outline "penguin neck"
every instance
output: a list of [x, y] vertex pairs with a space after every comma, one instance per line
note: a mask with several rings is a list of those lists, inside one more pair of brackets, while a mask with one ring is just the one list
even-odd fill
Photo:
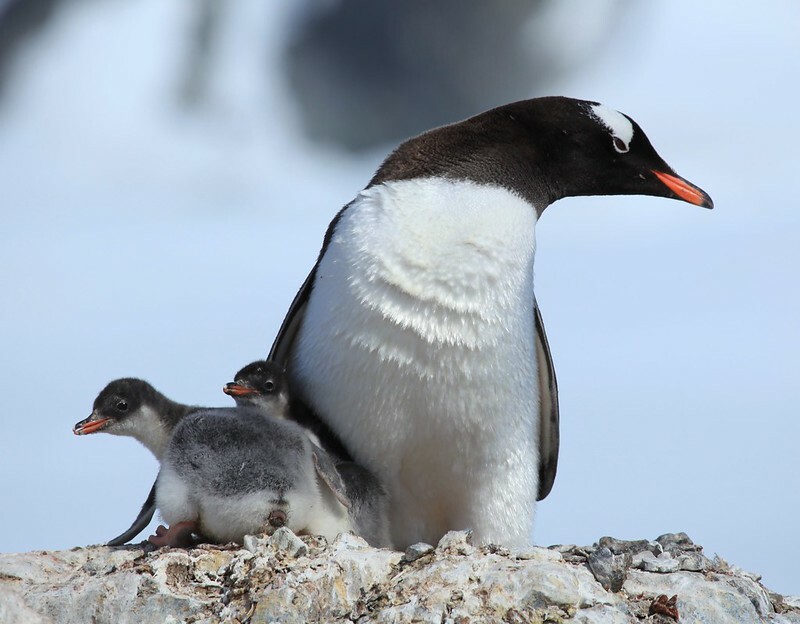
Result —
[[142, 404], [137, 414], [131, 416], [122, 427], [117, 427], [113, 433], [120, 435], [127, 435], [132, 437], [143, 444], [160, 463], [174, 428], [183, 417], [196, 408], [171, 401], [162, 396], [158, 406], [154, 406], [147, 403]]
[[259, 413], [266, 418], [288, 419], [289, 406], [288, 395], [284, 392], [276, 396], [259, 394], [250, 397], [244, 398], [234, 398], [238, 407], [255, 409]]
[[158, 409], [158, 417], [164, 427], [167, 431], [169, 436], [177, 424], [189, 413], [200, 408], [181, 404], [170, 400], [163, 396], [164, 402]]

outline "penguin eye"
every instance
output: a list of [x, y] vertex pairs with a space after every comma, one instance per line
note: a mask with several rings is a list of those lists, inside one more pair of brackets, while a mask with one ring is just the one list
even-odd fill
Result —
[[625, 153], [629, 151], [629, 145], [624, 142], [621, 138], [617, 137], [613, 137], [613, 145], [615, 150], [620, 153]]
[[115, 406], [116, 410], [120, 412], [126, 412], [128, 408], [128, 402], [123, 399], [118, 399]]
[[264, 387], [265, 391], [268, 392], [273, 392], [275, 388], [275, 384], [273, 381], [269, 380], [265, 382]]

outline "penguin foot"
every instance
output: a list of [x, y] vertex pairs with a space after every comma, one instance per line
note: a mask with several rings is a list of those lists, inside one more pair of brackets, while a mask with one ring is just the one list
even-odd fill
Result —
[[273, 526], [273, 530], [285, 526], [287, 519], [287, 514], [282, 510], [273, 510], [268, 517], [268, 522], [271, 528]]
[[175, 547], [188, 547], [194, 544], [193, 534], [197, 531], [197, 523], [193, 521], [185, 521], [174, 524], [168, 528], [161, 525], [156, 528], [156, 535], [149, 536], [148, 541], [158, 547], [168, 546]]

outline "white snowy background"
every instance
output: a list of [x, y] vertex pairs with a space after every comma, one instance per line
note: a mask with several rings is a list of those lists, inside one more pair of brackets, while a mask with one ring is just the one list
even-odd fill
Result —
[[[284, 8], [253, 0], [234, 3], [226, 16], [209, 105], [188, 115], [174, 104], [175, 77], [181, 70], [188, 0], [75, 2], [26, 47], [12, 70], [0, 118], [0, 551], [59, 549], [105, 541], [128, 527], [152, 484], [158, 465], [145, 449], [129, 438], [72, 436], [72, 424], [86, 416], [99, 389], [116, 376], [143, 376], [176, 401], [206, 405], [229, 405], [220, 388], [241, 365], [266, 354], [290, 301], [316, 257], [326, 225], [336, 211], [362, 188], [392, 144], [355, 158], [304, 140], [277, 65], [288, 26]], [[681, 531], [738, 566], [763, 574], [765, 583], [778, 593], [799, 594], [800, 430], [800, 204], [797, 193], [800, 135], [800, 4], [787, 0], [746, 3], [661, 0], [635, 6], [613, 30], [613, 40], [577, 73], [551, 86], [551, 92], [597, 100], [634, 116], [670, 165], [711, 194], [717, 207], [711, 212], [674, 201], [644, 197], [567, 199], [548, 209], [537, 229], [536, 291], [546, 322], [561, 391], [562, 445], [556, 488], [537, 510], [536, 543], [587, 543], [605, 535], [634, 539]]]

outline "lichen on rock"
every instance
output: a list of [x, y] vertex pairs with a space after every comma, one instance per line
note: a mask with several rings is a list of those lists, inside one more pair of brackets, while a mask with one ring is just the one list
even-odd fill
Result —
[[98, 545], [66, 551], [0, 554], [0, 622], [34, 624], [175, 622], [200, 623], [225, 621], [256, 624], [270, 622], [423, 622], [448, 623], [504, 622], [510, 624], [569, 622], [592, 624], [656, 623], [687, 622], [800, 624], [800, 599], [770, 593], [755, 576], [701, 554], [703, 549], [681, 534], [631, 542], [604, 537], [591, 547], [563, 546], [517, 550], [472, 545], [469, 532], [450, 532], [436, 546], [417, 544], [404, 553], [372, 548], [361, 538], [345, 533], [329, 544], [322, 537], [298, 536], [282, 529], [270, 537], [248, 537], [244, 546], [204, 546], [187, 550], [166, 548], [154, 551], [140, 545], [114, 549]]

